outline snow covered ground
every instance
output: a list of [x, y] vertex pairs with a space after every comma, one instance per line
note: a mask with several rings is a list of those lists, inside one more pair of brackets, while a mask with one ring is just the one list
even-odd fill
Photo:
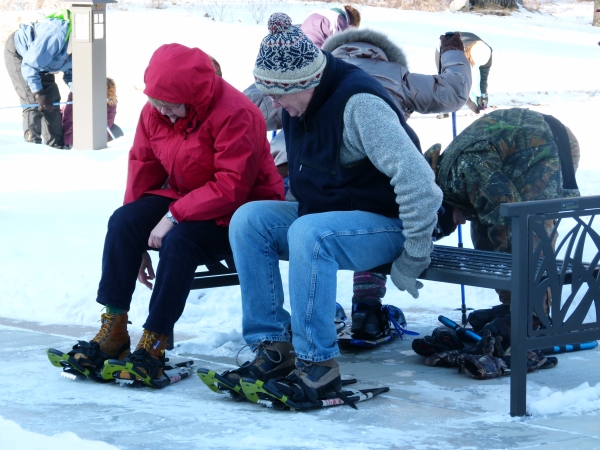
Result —
[[[0, 207], [0, 318], [33, 322], [43, 326], [76, 326], [96, 328], [101, 309], [94, 300], [100, 273], [100, 260], [107, 219], [122, 202], [126, 173], [126, 160], [143, 102], [143, 73], [153, 51], [162, 44], [173, 42], [200, 47], [221, 62], [224, 78], [241, 91], [252, 83], [251, 71], [261, 38], [267, 33], [266, 18], [258, 25], [246, 5], [232, 3], [217, 12], [215, 21], [203, 15], [211, 10], [208, 4], [170, 2], [166, 9], [156, 10], [124, 0], [119, 5], [109, 7], [107, 18], [108, 74], [117, 81], [119, 102], [116, 121], [126, 133], [103, 151], [62, 151], [23, 142], [19, 109], [5, 108], [19, 104], [3, 65], [0, 69]], [[583, 195], [600, 195], [600, 166], [598, 132], [600, 109], [600, 28], [591, 27], [593, 2], [554, 1], [539, 12], [518, 11], [509, 17], [459, 13], [430, 13], [361, 7], [362, 26], [384, 31], [405, 50], [411, 71], [419, 73], [435, 73], [434, 50], [440, 34], [452, 30], [472, 31], [485, 39], [495, 51], [489, 81], [490, 105], [499, 108], [521, 106], [555, 116], [571, 128], [580, 142], [582, 156], [577, 178]], [[241, 300], [238, 286], [191, 292], [184, 314], [174, 329], [179, 345], [175, 353], [205, 355], [214, 358], [233, 357], [244, 343], [241, 337]], [[410, 324], [427, 332], [436, 326], [439, 313], [456, 318], [453, 309], [460, 306], [460, 286], [427, 282], [418, 300], [398, 291], [390, 282], [385, 302], [402, 308]], [[581, 387], [560, 392], [547, 388], [529, 392], [529, 408], [532, 415], [598, 414], [600, 410], [600, 380], [597, 372]], [[0, 398], [0, 442], [2, 448], [32, 448], [83, 445], [91, 449], [109, 448], [108, 444], [80, 439], [72, 434], [50, 437], [24, 430], [8, 419], [11, 405]], [[452, 138], [451, 120], [415, 114], [408, 122], [418, 134], [424, 149], [439, 141], [445, 147]], [[298, 24], [313, 10], [333, 4], [290, 2], [273, 3], [269, 12], [284, 11]], [[129, 316], [135, 333], [146, 317], [150, 291], [138, 284]], [[0, 36], [3, 40], [20, 22], [40, 16], [42, 12], [8, 11], [0, 15]], [[467, 306], [478, 309], [496, 304], [494, 291], [466, 288]], [[338, 273], [338, 300], [349, 313], [352, 293], [352, 273]], [[41, 349], [39, 375], [51, 371], [48, 383], [57, 390], [67, 382], [48, 364]], [[477, 117], [465, 108], [457, 113], [459, 132]], [[323, 414], [302, 415], [302, 427], [316, 427]], [[4, 388], [20, 390], [25, 387], [17, 376]], [[44, 387], [36, 386], [33, 401], [44, 402]], [[237, 441], [224, 435], [221, 447], [234, 447]], [[145, 395], [137, 390], [123, 397], [123, 402]], [[221, 411], [220, 421], [238, 420], [225, 412]], [[462, 227], [466, 247], [470, 245], [468, 227]], [[166, 417], [177, 417], [177, 408], [169, 408]], [[456, 244], [456, 235], [442, 241], [448, 245]], [[303, 428], [289, 424], [288, 432], [299, 432]], [[289, 445], [280, 440], [281, 447], [302, 447], [297, 443]], [[493, 420], [511, 421], [506, 413]], [[186, 382], [200, 390], [199, 380]], [[28, 447], [17, 447], [18, 442], [33, 443]]]

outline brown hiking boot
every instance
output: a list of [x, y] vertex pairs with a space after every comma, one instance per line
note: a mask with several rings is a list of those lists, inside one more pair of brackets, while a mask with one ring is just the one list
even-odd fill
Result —
[[129, 355], [124, 361], [132, 363], [132, 367], [113, 373], [115, 380], [122, 381], [137, 381], [141, 380], [154, 387], [153, 380], [159, 380], [163, 378], [165, 362], [165, 351], [168, 339], [168, 335], [163, 335], [144, 329], [143, 334], [134, 352]]
[[130, 339], [127, 328], [128, 320], [128, 314], [103, 313], [101, 317], [101, 327], [98, 333], [89, 342], [81, 341], [77, 344], [69, 354], [82, 366], [90, 368], [97, 368], [101, 366], [106, 359], [117, 359], [124, 360], [130, 353]]

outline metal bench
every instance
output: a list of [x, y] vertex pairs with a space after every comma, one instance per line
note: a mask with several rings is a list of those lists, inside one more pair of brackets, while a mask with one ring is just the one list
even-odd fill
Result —
[[[510, 412], [513, 417], [526, 415], [526, 355], [528, 350], [600, 339], [600, 279], [599, 275], [600, 235], [590, 227], [600, 211], [600, 196], [526, 202], [501, 205], [500, 214], [512, 222], [512, 254], [435, 245], [431, 264], [421, 275], [419, 279], [479, 287], [512, 291]], [[239, 281], [233, 260], [228, 259], [196, 273], [191, 289], [201, 289], [237, 285]], [[559, 237], [553, 251], [551, 241], [544, 229], [544, 220], [557, 220], [555, 232], [563, 221], [573, 221], [570, 231]], [[552, 291], [551, 323], [544, 313], [543, 302], [548, 289]], [[540, 330], [533, 329], [533, 313], [537, 314], [545, 327]], [[391, 263], [371, 270], [389, 274]], [[595, 306], [595, 320], [585, 319]], [[534, 249], [534, 236], [540, 239]]]

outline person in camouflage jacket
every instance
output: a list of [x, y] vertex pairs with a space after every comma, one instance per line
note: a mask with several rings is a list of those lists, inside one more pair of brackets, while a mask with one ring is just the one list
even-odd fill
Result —
[[[501, 203], [572, 197], [580, 195], [574, 176], [579, 163], [580, 151], [577, 140], [569, 129], [553, 117], [525, 109], [514, 108], [492, 112], [475, 121], [455, 138], [442, 154], [439, 143], [433, 146], [424, 154], [436, 175], [436, 181], [443, 192], [446, 211], [439, 221], [443, 236], [453, 232], [458, 224], [465, 223], [465, 219], [471, 221], [471, 235], [474, 248], [482, 250], [511, 252], [511, 237], [510, 224], [499, 213]], [[565, 142], [567, 164], [572, 166], [561, 165], [558, 143], [562, 135]], [[499, 291], [501, 304], [510, 304], [510, 291]], [[549, 220], [545, 225], [547, 231], [551, 231], [555, 221]]]

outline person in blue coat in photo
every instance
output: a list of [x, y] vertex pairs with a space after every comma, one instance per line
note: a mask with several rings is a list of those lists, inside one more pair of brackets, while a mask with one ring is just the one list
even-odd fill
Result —
[[60, 108], [53, 104], [60, 102], [60, 93], [54, 77], [57, 72], [63, 72], [63, 81], [72, 89], [72, 57], [69, 44], [72, 28], [71, 11], [64, 9], [47, 16], [32, 23], [20, 25], [19, 29], [8, 37], [4, 54], [7, 71], [22, 105], [38, 104], [36, 107], [23, 107], [23, 129], [25, 141], [39, 144], [43, 142], [49, 146], [62, 149], [64, 147], [62, 127], [62, 118]]

